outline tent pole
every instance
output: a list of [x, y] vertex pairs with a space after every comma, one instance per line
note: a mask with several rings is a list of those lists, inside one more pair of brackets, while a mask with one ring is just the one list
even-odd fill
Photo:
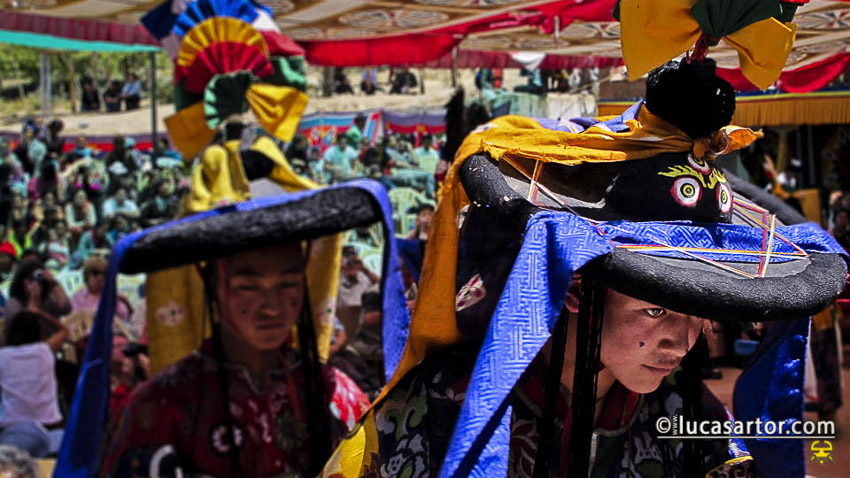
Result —
[[40, 99], [40, 104], [41, 116], [43, 119], [46, 115], [46, 97], [45, 74], [45, 67], [44, 54], [40, 52], [39, 57], [39, 79], [40, 85], [39, 89]]
[[452, 87], [455, 88], [457, 87], [457, 67], [458, 47], [456, 46], [452, 49], [451, 58], [451, 77]]
[[560, 38], [560, 33], [561, 29], [560, 24], [560, 18], [557, 14], [554, 18], [554, 36], [555, 44], [556, 48], [559, 44]]
[[48, 55], [45, 56], [46, 77], [47, 85], [47, 115], [50, 116], [52, 115], [52, 59], [49, 53]]
[[157, 51], [149, 51], [151, 73], [150, 74], [150, 79], [151, 85], [150, 92], [151, 114], [152, 161], [152, 165], [156, 168], [156, 159], [159, 153], [158, 149], [157, 126], [157, 103], [156, 99], [157, 95], [156, 68], [156, 61]]

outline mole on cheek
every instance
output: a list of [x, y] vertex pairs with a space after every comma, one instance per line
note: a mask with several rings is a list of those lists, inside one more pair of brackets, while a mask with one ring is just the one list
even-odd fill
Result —
[[242, 314], [247, 314], [248, 311], [247, 308], [243, 308], [241, 311]]
[[643, 342], [639, 342], [639, 347], [642, 347], [640, 348], [644, 347], [645, 343]]

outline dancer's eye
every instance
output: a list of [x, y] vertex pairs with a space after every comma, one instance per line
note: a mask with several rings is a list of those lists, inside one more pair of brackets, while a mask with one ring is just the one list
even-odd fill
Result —
[[663, 316], [666, 312], [666, 310], [662, 308], [645, 308], [647, 309], [643, 309], [643, 312], [650, 317], [655, 318], [657, 318]]

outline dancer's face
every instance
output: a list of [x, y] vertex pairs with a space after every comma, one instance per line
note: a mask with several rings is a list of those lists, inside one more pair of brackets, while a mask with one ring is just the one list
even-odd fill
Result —
[[304, 294], [304, 268], [300, 246], [291, 244], [241, 253], [223, 259], [220, 263], [220, 277], [224, 277], [224, 281], [219, 280], [217, 286], [218, 303], [222, 311], [222, 327], [225, 334], [234, 334], [245, 344], [255, 349], [266, 350], [278, 348], [286, 341], [301, 311]]
[[606, 371], [627, 388], [637, 393], [648, 393], [656, 390], [664, 378], [679, 366], [685, 355], [695, 343], [701, 331], [704, 319], [693, 316], [686, 315], [610, 290], [605, 304], [600, 357]]

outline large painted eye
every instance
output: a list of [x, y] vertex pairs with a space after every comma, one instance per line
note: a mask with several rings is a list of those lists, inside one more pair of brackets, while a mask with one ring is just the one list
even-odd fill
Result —
[[689, 163], [694, 169], [703, 174], [706, 175], [710, 174], [711, 170], [710, 165], [706, 161], [702, 159], [696, 158], [690, 153], [687, 157]]
[[720, 209], [723, 213], [727, 213], [731, 210], [733, 203], [733, 199], [732, 192], [730, 188], [727, 184], [723, 183], [719, 183], [717, 190], [717, 196]]
[[675, 200], [680, 204], [687, 207], [693, 207], [700, 199], [702, 192], [701, 186], [696, 179], [688, 177], [684, 177], [676, 180], [673, 185], [671, 192]]

